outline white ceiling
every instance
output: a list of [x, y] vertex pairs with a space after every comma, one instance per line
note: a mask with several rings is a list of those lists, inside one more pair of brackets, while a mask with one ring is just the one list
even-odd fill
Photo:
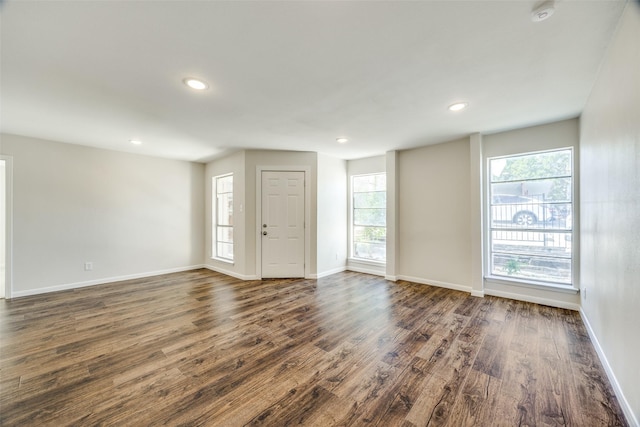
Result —
[[[202, 162], [240, 148], [252, 148], [315, 151], [346, 159], [378, 155], [386, 151], [443, 142], [476, 132], [489, 133], [578, 116], [584, 107], [607, 46], [623, 10], [626, 1], [559, 1], [551, 19], [534, 24], [529, 17], [536, 1], [56, 1], [13, 1], [1, 4], [1, 132], [171, 158]], [[201, 77], [212, 87], [200, 94], [182, 85], [183, 77]], [[450, 113], [446, 106], [460, 100], [471, 103], [467, 111]], [[338, 135], [350, 138], [346, 145], [335, 143]], [[144, 141], [139, 147], [128, 143], [133, 137]]]

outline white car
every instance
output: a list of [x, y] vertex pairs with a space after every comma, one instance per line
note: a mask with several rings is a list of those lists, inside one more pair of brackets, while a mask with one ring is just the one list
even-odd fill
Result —
[[552, 210], [542, 201], [524, 196], [512, 195], [492, 195], [491, 211], [492, 221], [502, 223], [507, 222], [515, 224], [519, 226], [529, 226], [541, 223], [549, 222], [555, 220]]

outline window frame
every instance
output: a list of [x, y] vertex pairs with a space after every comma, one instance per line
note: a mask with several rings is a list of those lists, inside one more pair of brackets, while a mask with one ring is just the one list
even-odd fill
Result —
[[[386, 180], [387, 172], [374, 172], [370, 173], [353, 174], [349, 176], [350, 182], [350, 199], [349, 203], [350, 207], [349, 212], [349, 259], [356, 262], [365, 264], [386, 265], [386, 247], [387, 225], [386, 221], [387, 217], [387, 207], [385, 203], [384, 208], [377, 208], [385, 210], [385, 226], [375, 226], [373, 227], [383, 228], [385, 232], [385, 239], [384, 243], [385, 249], [385, 258], [381, 260], [356, 256], [355, 249], [356, 242], [355, 237], [355, 228], [363, 225], [355, 225], [355, 210], [360, 208], [356, 208], [355, 197], [355, 193], [366, 193], [364, 192], [356, 192], [355, 190], [354, 181], [356, 178], [369, 176], [384, 175]], [[384, 192], [386, 197], [387, 189], [386, 184], [384, 190], [378, 192]]]
[[[233, 264], [235, 255], [235, 244], [233, 236], [234, 226], [233, 200], [234, 192], [234, 174], [232, 173], [225, 174], [212, 177], [212, 254], [211, 258], [220, 261]], [[231, 194], [231, 205], [230, 224], [220, 224], [219, 215], [219, 197], [223, 194]], [[218, 180], [231, 177], [231, 191], [222, 193], [218, 193]], [[219, 228], [225, 228], [230, 229], [231, 242], [224, 241], [220, 242], [218, 239], [218, 234]], [[225, 255], [219, 253], [218, 247], [218, 243], [230, 244], [232, 249], [231, 252], [231, 257], [223, 256]]]
[[[485, 176], [484, 219], [484, 266], [485, 272], [484, 279], [496, 283], [501, 283], [536, 288], [551, 288], [561, 291], [574, 292], [578, 290], [579, 264], [579, 245], [578, 236], [576, 232], [578, 227], [578, 207], [575, 203], [578, 199], [578, 175], [576, 154], [577, 152], [575, 146], [560, 146], [542, 150], [524, 150], [501, 155], [487, 156], [485, 162], [484, 176]], [[493, 263], [493, 250], [492, 246], [494, 229], [499, 227], [492, 227], [492, 189], [491, 164], [492, 160], [534, 155], [557, 152], [569, 151], [571, 157], [570, 162], [571, 170], [569, 176], [557, 177], [562, 178], [570, 177], [571, 198], [565, 203], [570, 203], [571, 215], [570, 229], [540, 229], [549, 233], [567, 234], [571, 238], [571, 256], [564, 259], [569, 259], [571, 268], [570, 283], [551, 280], [542, 280], [496, 274], [492, 271]], [[557, 179], [553, 178], [533, 178], [529, 180], [513, 180], [516, 181], [533, 181], [547, 179]], [[523, 231], [516, 227], [505, 227], [512, 231]]]

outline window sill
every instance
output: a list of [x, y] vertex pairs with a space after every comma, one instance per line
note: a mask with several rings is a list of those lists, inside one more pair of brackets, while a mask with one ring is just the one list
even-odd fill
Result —
[[366, 259], [356, 258], [348, 258], [348, 262], [351, 263], [356, 263], [369, 265], [374, 266], [386, 266], [386, 262], [384, 261], [378, 261]]
[[542, 289], [562, 293], [577, 294], [580, 290], [572, 285], [564, 285], [551, 283], [509, 278], [489, 275], [484, 278], [487, 282], [504, 285], [508, 285], [528, 288], [537, 289]]
[[234, 261], [232, 260], [216, 257], [211, 257], [211, 259], [217, 261], [232, 265], [234, 265]]

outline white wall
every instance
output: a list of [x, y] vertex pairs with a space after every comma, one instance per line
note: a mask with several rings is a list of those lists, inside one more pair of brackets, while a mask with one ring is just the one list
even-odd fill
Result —
[[469, 139], [461, 140], [399, 152], [398, 166], [399, 188], [399, 255], [398, 278], [469, 291], [471, 290], [471, 254], [469, 210], [470, 206], [470, 170]]
[[347, 164], [345, 160], [334, 158], [326, 155], [318, 154], [318, 174], [317, 227], [318, 231], [317, 248], [317, 277], [322, 277], [329, 274], [344, 270], [346, 266], [347, 250]]
[[[486, 170], [487, 158], [568, 147], [574, 148], [574, 207], [573, 218], [576, 229], [580, 219], [579, 209], [575, 209], [579, 203], [578, 183], [580, 178], [580, 169], [577, 160], [580, 154], [578, 149], [579, 135], [579, 119], [570, 119], [563, 121], [482, 136], [482, 150], [484, 170], [483, 181], [487, 182]], [[484, 284], [484, 294], [517, 299], [577, 310], [579, 306], [579, 295], [574, 291], [570, 290], [526, 286], [521, 286], [517, 283], [491, 279], [485, 279]], [[574, 254], [574, 284], [579, 283], [579, 251]], [[574, 233], [573, 240], [574, 247], [580, 248], [580, 239], [578, 233]], [[488, 244], [487, 238], [484, 245]]]
[[[205, 264], [212, 269], [242, 279], [246, 278], [246, 254], [245, 197], [245, 151], [241, 151], [207, 164], [205, 173]], [[213, 239], [212, 231], [213, 217], [213, 194], [212, 177], [233, 173], [233, 211], [234, 259], [233, 263], [212, 259], [213, 253], [212, 243]]]
[[614, 39], [603, 62], [596, 82], [581, 118], [581, 221], [582, 253], [581, 258], [582, 310], [592, 336], [632, 425], [639, 426], [640, 416], [640, 150], [640, 3], [629, 1]]
[[576, 151], [578, 147], [579, 127], [579, 120], [576, 118], [541, 125], [517, 129], [493, 134], [483, 135], [482, 139], [483, 153], [485, 161], [489, 157], [513, 155], [518, 153], [540, 151], [568, 147], [573, 147]]
[[[10, 135], [2, 135], [2, 154], [13, 156], [13, 297], [111, 281], [119, 278], [132, 277], [182, 269], [202, 264], [204, 257], [204, 165], [179, 161], [173, 161]], [[93, 271], [84, 271], [84, 262], [93, 262]]]
[[382, 156], [377, 156], [359, 159], [349, 160], [347, 164], [348, 173], [349, 177], [356, 175], [382, 173], [386, 172], [386, 158], [383, 154]]

